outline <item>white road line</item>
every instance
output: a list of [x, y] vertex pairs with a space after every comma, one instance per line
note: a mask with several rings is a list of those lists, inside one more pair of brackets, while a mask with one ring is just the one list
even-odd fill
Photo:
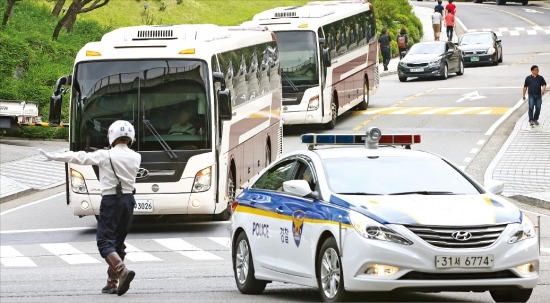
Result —
[[550, 253], [550, 248], [540, 248], [540, 250], [545, 252]]
[[472, 148], [470, 152], [471, 154], [475, 154], [479, 152], [479, 149], [477, 148]]
[[14, 248], [11, 246], [0, 246], [0, 263], [7, 267], [35, 267], [37, 266], [30, 258], [26, 257]]
[[101, 263], [98, 260], [82, 252], [71, 245], [67, 243], [55, 243], [51, 244], [39, 244], [51, 253], [59, 257], [69, 264], [80, 264]]
[[134, 262], [153, 261], [162, 261], [161, 259], [149, 253], [143, 251], [126, 242], [125, 241], [126, 248], [125, 250], [127, 254], [124, 258]]
[[40, 229], [34, 229], [18, 230], [14, 230], [0, 231], [0, 234], [11, 234], [24, 233], [45, 232], [50, 232], [67, 231], [71, 231], [90, 230], [94, 230], [97, 228], [93, 227], [74, 227], [70, 228], [60, 228]]
[[499, 87], [495, 86], [493, 87], [448, 87], [436, 88], [439, 90], [471, 90], [473, 91], [483, 89], [520, 89], [523, 87], [521, 86], [517, 86], [503, 87]]
[[209, 237], [207, 238], [221, 245], [229, 248], [230, 246], [230, 238], [228, 237]]
[[465, 158], [464, 158], [463, 162], [468, 163], [470, 163], [472, 159], [471, 157], [467, 157]]
[[478, 140], [477, 145], [481, 145], [485, 144], [485, 140]]
[[158, 243], [185, 256], [194, 260], [222, 260], [222, 258], [209, 252], [202, 250], [191, 244], [179, 238], [167, 238], [165, 239], [153, 239]]
[[50, 199], [59, 197], [60, 196], [65, 195], [65, 192], [61, 192], [61, 193], [56, 194], [42, 199], [37, 201], [25, 204], [22, 205], [5, 211], [0, 213], [0, 216], [19, 210], [26, 207], [41, 203]]

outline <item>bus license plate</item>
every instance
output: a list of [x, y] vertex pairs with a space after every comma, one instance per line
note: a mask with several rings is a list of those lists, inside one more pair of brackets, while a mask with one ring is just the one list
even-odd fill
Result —
[[409, 71], [414, 72], [422, 72], [425, 70], [422, 68], [413, 68]]
[[153, 212], [153, 200], [151, 199], [136, 199], [136, 203], [134, 207], [134, 212], [142, 212], [149, 213]]
[[494, 266], [494, 255], [481, 255], [479, 256], [471, 255], [469, 256], [436, 256], [436, 268], [486, 268]]
[[472, 56], [471, 59], [472, 62], [478, 62], [479, 61], [479, 57], [477, 56]]

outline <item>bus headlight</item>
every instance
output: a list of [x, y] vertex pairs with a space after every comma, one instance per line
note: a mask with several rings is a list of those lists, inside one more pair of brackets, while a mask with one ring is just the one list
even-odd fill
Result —
[[352, 211], [350, 214], [350, 219], [353, 226], [358, 233], [362, 236], [368, 239], [380, 240], [392, 242], [405, 245], [410, 245], [414, 243], [407, 239], [396, 232], [377, 222], [357, 212]]
[[534, 238], [536, 234], [534, 225], [530, 219], [524, 214], [523, 213], [523, 218], [522, 222], [515, 233], [513, 235], [508, 241], [509, 244], [513, 244], [529, 238]]
[[84, 194], [88, 193], [85, 181], [83, 175], [77, 171], [73, 169], [71, 169], [70, 179], [72, 191], [75, 193]]
[[195, 177], [192, 189], [192, 192], [203, 192], [209, 190], [211, 186], [212, 170], [211, 166], [198, 172]]
[[309, 100], [308, 107], [308, 111], [317, 110], [319, 107], [319, 95], [317, 95], [313, 97]]

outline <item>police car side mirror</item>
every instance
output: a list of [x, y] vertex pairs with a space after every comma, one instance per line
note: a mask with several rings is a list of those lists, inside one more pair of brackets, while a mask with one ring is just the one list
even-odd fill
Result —
[[496, 180], [490, 179], [489, 179], [484, 182], [484, 188], [489, 192], [495, 194], [501, 194], [504, 190], [504, 182]]
[[283, 182], [283, 188], [284, 192], [292, 194], [298, 196], [302, 197], [306, 197], [316, 199], [318, 198], [318, 193], [311, 190], [309, 183], [305, 180], [291, 180]]

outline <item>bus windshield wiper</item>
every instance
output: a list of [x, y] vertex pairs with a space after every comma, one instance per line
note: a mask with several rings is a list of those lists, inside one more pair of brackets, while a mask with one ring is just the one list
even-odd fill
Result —
[[446, 191], [410, 191], [406, 192], [400, 192], [388, 194], [389, 195], [410, 195], [414, 194], [425, 195], [455, 195], [455, 193]]
[[287, 76], [285, 72], [281, 72], [281, 73], [283, 77], [295, 92], [299, 91], [298, 90], [297, 86], [293, 83], [291, 79]]
[[143, 119], [144, 124], [149, 130], [157, 140], [166, 152], [171, 159], [177, 159], [178, 157], [170, 147], [163, 139], [153, 126], [148, 119]]

